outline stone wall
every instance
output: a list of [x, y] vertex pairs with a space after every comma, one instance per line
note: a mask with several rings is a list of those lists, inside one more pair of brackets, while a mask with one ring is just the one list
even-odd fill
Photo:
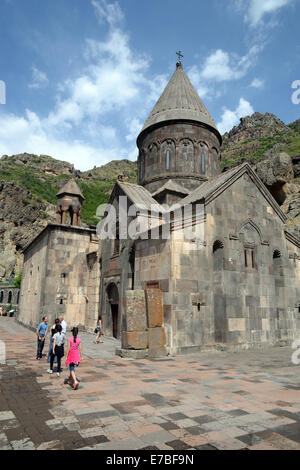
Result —
[[[93, 327], [96, 323], [98, 315], [97, 309], [91, 306], [96, 302], [94, 297], [89, 298], [90, 288], [100, 281], [97, 267], [91, 273], [89, 261], [91, 262], [89, 254], [98, 250], [98, 240], [95, 236], [95, 230], [51, 224], [38, 237], [25, 251], [24, 271], [21, 288], [21, 298], [19, 320], [25, 324], [34, 328], [43, 316], [48, 316], [50, 323], [62, 313], [69, 326]], [[93, 295], [97, 295], [96, 288]], [[98, 280], [94, 279], [98, 276]]]
[[18, 308], [19, 301], [19, 297], [20, 289], [14, 286], [15, 285], [7, 286], [3, 285], [2, 287], [0, 284], [0, 306], [5, 307], [10, 305], [11, 304], [14, 308]]
[[50, 234], [50, 230], [44, 230], [37, 238], [33, 244], [31, 244], [24, 254], [24, 262], [23, 267], [21, 288], [20, 292], [19, 321], [30, 327], [36, 327], [43, 315], [42, 312], [42, 297], [44, 294], [47, 263], [47, 247]]
[[[241, 348], [289, 342], [300, 336], [300, 314], [298, 306], [300, 301], [299, 276], [300, 250], [286, 240], [283, 223], [258, 189], [250, 180], [249, 176], [245, 175], [210, 203], [206, 208], [205, 237], [205, 244], [200, 250], [192, 251], [191, 242], [173, 241], [173, 278], [170, 287], [171, 301], [169, 306], [164, 306], [169, 309], [173, 324], [171, 350], [179, 352], [191, 350], [196, 347], [234, 347]], [[273, 258], [275, 251], [280, 253], [280, 258]], [[298, 257], [290, 256], [291, 249]], [[245, 259], [245, 249], [247, 253], [247, 267]]]

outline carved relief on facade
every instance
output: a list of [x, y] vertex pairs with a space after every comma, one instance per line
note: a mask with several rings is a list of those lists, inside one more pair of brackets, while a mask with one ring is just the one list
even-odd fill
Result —
[[199, 156], [196, 163], [196, 172], [201, 174], [204, 175], [207, 173], [207, 170], [209, 162], [208, 156], [209, 154], [209, 148], [207, 143], [203, 141], [200, 141], [198, 145]]
[[146, 176], [147, 176], [153, 172], [157, 168], [158, 160], [158, 147], [156, 143], [153, 143], [149, 145], [148, 149], [146, 165]]
[[194, 151], [194, 145], [192, 141], [189, 139], [185, 138], [180, 140], [179, 146], [178, 159], [178, 171], [184, 173], [194, 173], [195, 169], [194, 156], [195, 152]]
[[220, 158], [218, 150], [214, 147], [213, 147], [211, 151], [211, 163], [213, 171], [213, 173], [221, 172], [220, 171]]

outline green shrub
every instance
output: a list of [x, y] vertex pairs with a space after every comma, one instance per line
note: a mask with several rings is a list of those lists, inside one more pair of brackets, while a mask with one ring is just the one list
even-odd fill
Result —
[[15, 287], [20, 288], [21, 286], [22, 277], [22, 273], [21, 271], [14, 281], [14, 283]]

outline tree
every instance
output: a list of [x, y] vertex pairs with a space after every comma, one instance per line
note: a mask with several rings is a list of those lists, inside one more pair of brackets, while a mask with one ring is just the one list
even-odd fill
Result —
[[15, 287], [20, 288], [22, 279], [22, 272], [20, 272], [16, 279], [15, 278], [14, 283]]

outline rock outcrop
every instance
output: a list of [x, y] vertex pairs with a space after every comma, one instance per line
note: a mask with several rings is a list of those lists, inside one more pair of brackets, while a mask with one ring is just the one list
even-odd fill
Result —
[[43, 227], [51, 217], [50, 213], [54, 214], [54, 208], [35, 199], [30, 192], [18, 187], [15, 183], [0, 182], [0, 281], [9, 278], [12, 273], [17, 274], [21, 271], [23, 259], [22, 251], [26, 245]]
[[258, 112], [240, 119], [240, 124], [227, 133], [225, 133], [223, 137], [224, 143], [223, 147], [226, 149], [227, 145], [238, 142], [244, 142], [250, 139], [254, 139], [263, 138], [283, 133], [290, 133], [291, 129], [286, 125], [275, 115], [268, 113], [262, 114]]
[[229, 132], [224, 134], [223, 138], [222, 153], [223, 167], [228, 169], [245, 161], [255, 164], [257, 160], [262, 158], [266, 151], [271, 150], [276, 144], [276, 152], [281, 151], [290, 140], [293, 130], [285, 124], [275, 115], [268, 113], [264, 114], [258, 113], [240, 119], [240, 124], [236, 126]]
[[277, 201], [281, 206], [289, 193], [288, 183], [292, 182], [294, 178], [294, 171], [291, 157], [286, 153], [282, 152], [270, 156], [269, 158], [258, 163], [256, 167], [256, 171], [259, 177], [266, 186]]

